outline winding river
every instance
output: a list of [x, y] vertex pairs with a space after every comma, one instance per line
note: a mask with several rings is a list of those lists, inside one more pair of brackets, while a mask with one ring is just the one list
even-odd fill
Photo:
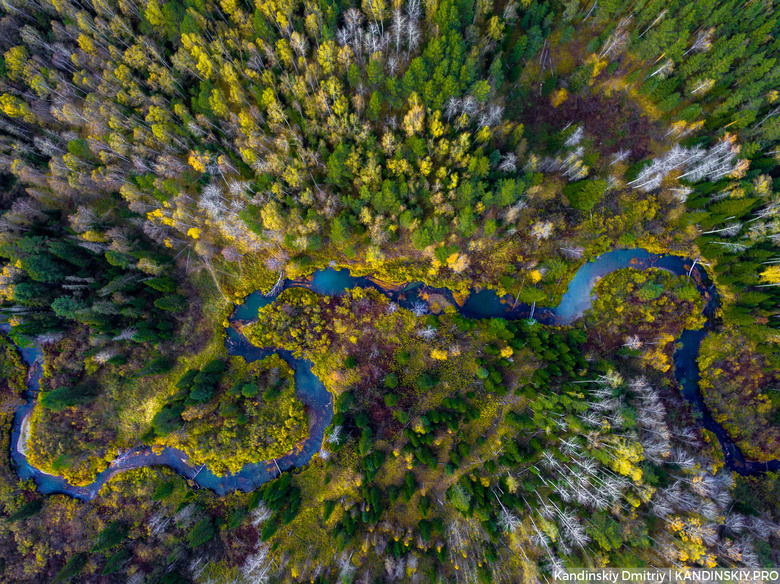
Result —
[[[286, 350], [255, 347], [231, 325], [226, 332], [227, 354], [240, 356], [251, 362], [273, 353], [279, 353], [295, 370], [296, 393], [310, 415], [310, 433], [297, 454], [290, 453], [275, 460], [246, 464], [238, 473], [219, 476], [204, 467], [189, 465], [186, 453], [169, 447], [156, 454], [149, 446], [132, 450], [117, 457], [91, 484], [82, 487], [71, 485], [63, 477], [47, 474], [29, 464], [25, 451], [27, 420], [35, 404], [40, 385], [42, 353], [39, 347], [19, 349], [29, 368], [26, 402], [16, 410], [11, 437], [11, 457], [21, 480], [33, 479], [41, 493], [63, 493], [86, 501], [94, 498], [105, 483], [121, 471], [153, 465], [165, 465], [200, 486], [211, 489], [220, 496], [234, 490], [250, 491], [289, 469], [307, 464], [321, 448], [325, 431], [333, 416], [332, 398], [321, 381], [314, 375], [309, 361], [295, 358]], [[706, 272], [698, 265], [690, 273], [706, 303], [705, 309], [706, 323], [702, 329], [684, 331], [678, 341], [682, 345], [674, 354], [675, 374], [682, 387], [682, 394], [691, 404], [700, 424], [718, 437], [728, 468], [743, 474], [780, 470], [780, 460], [763, 463], [746, 461], [739, 449], [706, 408], [699, 390], [699, 373], [697, 358], [701, 342], [713, 325], [713, 317], [718, 304], [718, 295]], [[532, 318], [544, 325], [567, 325], [581, 316], [591, 305], [593, 288], [598, 278], [618, 269], [629, 267], [640, 269], [656, 267], [678, 275], [688, 274], [691, 262], [680, 256], [654, 254], [642, 249], [609, 251], [578, 269], [558, 307], [535, 307]], [[351, 276], [347, 270], [318, 270], [306, 282], [285, 280], [279, 290], [303, 286], [323, 295], [335, 295], [355, 287], [372, 287], [403, 307], [410, 309], [423, 291], [441, 294], [455, 303], [451, 291], [413, 283], [396, 290], [386, 290], [370, 278]], [[458, 309], [464, 317], [517, 319], [529, 317], [532, 308], [526, 305], [513, 306], [489, 289], [471, 294]], [[256, 320], [259, 308], [273, 302], [276, 296], [268, 297], [258, 291], [248, 296], [230, 317], [231, 324]]]

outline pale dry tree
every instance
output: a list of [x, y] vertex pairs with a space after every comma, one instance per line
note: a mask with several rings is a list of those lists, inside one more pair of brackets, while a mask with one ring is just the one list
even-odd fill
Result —
[[98, 254], [102, 254], [108, 249], [107, 245], [95, 242], [79, 241], [77, 245], [93, 253]]
[[112, 340], [116, 341], [120, 341], [131, 340], [137, 331], [135, 327], [124, 328], [117, 336], [115, 336]]
[[406, 565], [405, 558], [396, 559], [387, 557], [384, 562], [385, 570], [386, 570], [391, 581], [397, 580], [403, 577]]
[[676, 144], [664, 155], [652, 160], [651, 164], [642, 169], [636, 179], [627, 184], [631, 186], [648, 192], [659, 187], [666, 176], [672, 172], [677, 171], [682, 171], [678, 178], [696, 182], [706, 179], [710, 182], [715, 182], [722, 178], [739, 173], [745, 165], [735, 159], [739, 149], [734, 143], [734, 138], [729, 136], [707, 150], [700, 147], [686, 148]]
[[412, 307], [412, 311], [415, 316], [419, 318], [428, 314], [429, 310], [428, 306], [423, 300], [418, 300], [413, 303]]
[[554, 226], [552, 222], [548, 221], [538, 221], [534, 223], [531, 229], [531, 234], [534, 238], [542, 240], [546, 240], [552, 235], [554, 230]]
[[256, 551], [246, 557], [241, 568], [241, 573], [247, 583], [255, 584], [259, 584], [267, 582], [271, 575], [271, 571], [274, 565], [273, 556], [270, 550], [270, 545], [261, 545]]
[[[540, 171], [547, 172], [560, 172], [570, 181], [576, 181], [586, 177], [590, 170], [588, 166], [584, 164], [582, 157], [584, 154], [584, 147], [580, 146], [576, 146], [574, 150], [564, 155], [559, 155], [555, 157], [547, 157], [537, 162]], [[570, 138], [581, 139], [576, 131]]]
[[245, 195], [248, 191], [250, 186], [248, 181], [240, 181], [233, 179], [228, 179], [227, 184], [228, 190], [232, 196], [239, 197]]
[[504, 214], [506, 222], [510, 224], [514, 223], [517, 219], [522, 211], [528, 208], [528, 202], [524, 199], [520, 199], [506, 210]]
[[36, 337], [36, 341], [40, 344], [52, 344], [58, 342], [64, 338], [64, 334], [57, 332], [47, 332], [41, 334]]
[[462, 99], [461, 104], [461, 111], [469, 117], [473, 117], [477, 112], [479, 108], [476, 99], [472, 95], [468, 95]]
[[211, 562], [203, 556], [199, 556], [191, 561], [189, 565], [189, 570], [193, 577], [196, 581], [203, 575], [205, 571], [208, 567]]
[[693, 189], [689, 187], [683, 187], [681, 188], [672, 188], [671, 191], [675, 199], [683, 204], [687, 200], [688, 196], [693, 192]]
[[342, 429], [343, 429], [341, 425], [336, 425], [333, 429], [327, 438], [327, 442], [331, 444], [335, 444], [339, 442], [341, 435]]
[[444, 113], [448, 120], [455, 116], [457, 116], [461, 110], [462, 104], [461, 100], [452, 96], [448, 101], [445, 109]]
[[569, 259], [581, 259], [584, 255], [585, 248], [581, 246], [568, 246], [566, 247], [561, 247], [560, 249], [563, 255]]
[[463, 556], [465, 551], [472, 547], [472, 541], [475, 535], [472, 525], [467, 521], [456, 516], [447, 524], [445, 536], [447, 541], [447, 546], [451, 553], [455, 553], [459, 556]]
[[372, 22], [369, 26], [368, 32], [364, 33], [363, 38], [363, 42], [366, 54], [368, 55], [372, 55], [381, 51], [383, 47], [384, 40], [380, 33], [378, 25]]
[[607, 39], [599, 54], [599, 59], [608, 57], [612, 54], [618, 55], [627, 46], [629, 37], [628, 33], [619, 26]]
[[709, 201], [714, 202], [730, 198], [730, 197], [739, 198], [743, 195], [741, 193], [737, 194], [733, 189], [726, 188], [718, 191], [713, 194], [709, 196]]
[[346, 28], [339, 28], [336, 32], [336, 41], [340, 46], [344, 46], [350, 44], [351, 36], [350, 31]]
[[517, 156], [511, 152], [504, 155], [498, 167], [499, 172], [508, 173], [515, 172], [517, 163]]
[[628, 348], [634, 350], [638, 350], [644, 345], [637, 335], [630, 335], [627, 336], [623, 345]]
[[503, 531], [509, 533], [513, 533], [517, 530], [521, 523], [521, 521], [512, 513], [508, 510], [502, 506], [502, 509], [499, 518], [499, 525]]
[[399, 68], [399, 61], [397, 56], [392, 55], [387, 58], [386, 67], [388, 72], [391, 76], [395, 76], [395, 75]]
[[748, 249], [749, 245], [743, 243], [735, 242], [711, 242], [711, 243], [725, 247], [726, 251], [730, 253], [739, 253], [744, 251]]
[[780, 531], [780, 527], [766, 516], [747, 516], [745, 519], [745, 531], [748, 532], [760, 541], [767, 541], [771, 535], [777, 536]]
[[583, 525], [573, 510], [569, 508], [564, 510], [555, 505], [556, 512], [559, 526], [562, 527], [562, 534], [564, 538], [577, 547], [584, 548], [591, 539], [587, 534]]
[[717, 550], [720, 558], [727, 558], [749, 568], [758, 568], [760, 564], [754, 549], [752, 541], [747, 541], [744, 539], [728, 539], [719, 541]]
[[114, 227], [106, 232], [107, 236], [111, 239], [111, 249], [117, 252], [124, 253], [129, 253], [132, 249], [132, 245], [130, 241], [128, 232], [124, 228], [118, 227]]
[[207, 213], [210, 218], [216, 220], [220, 218], [228, 211], [227, 200], [222, 196], [223, 192], [221, 187], [214, 183], [212, 183], [203, 188], [200, 198], [198, 202], [198, 207]]
[[628, 183], [631, 187], [639, 188], [648, 192], [658, 187], [666, 176], [669, 173], [684, 166], [688, 161], [699, 155], [697, 154], [691, 157], [685, 149], [678, 145], [674, 145], [666, 154], [651, 161], [651, 164], [643, 168], [635, 180]]
[[494, 127], [500, 124], [503, 116], [503, 107], [499, 105], [490, 105], [484, 113], [484, 118], [480, 117], [481, 121], [480, 125], [482, 125], [490, 127]]
[[410, 17], [406, 29], [407, 51], [407, 55], [411, 54], [419, 46], [422, 39], [422, 34], [417, 21]]
[[661, 64], [650, 76], [651, 77], [657, 76], [661, 79], [665, 79], [672, 72], [674, 68], [674, 61], [671, 59], [665, 59]]
[[697, 447], [700, 445], [700, 442], [695, 429], [689, 426], [687, 426], [680, 429], [676, 429], [672, 432], [677, 440]]
[[429, 341], [436, 337], [437, 333], [436, 329], [431, 326], [427, 326], [417, 330], [416, 333], [417, 335], [425, 340]]
[[716, 234], [720, 236], [728, 237], [732, 237], [737, 235], [741, 230], [744, 224], [738, 221], [734, 221], [725, 225], [725, 226], [718, 229], [714, 229], [709, 231], [703, 231], [701, 235], [708, 234]]
[[422, 14], [422, 9], [421, 0], [409, 0], [407, 3], [406, 12], [409, 19], [414, 22], [418, 22]]
[[174, 519], [177, 524], [183, 527], [187, 527], [194, 522], [196, 508], [194, 504], [189, 504], [175, 514]]
[[252, 526], [257, 530], [261, 528], [264, 522], [272, 516], [272, 513], [265, 504], [266, 503], [261, 502], [250, 514], [249, 520]]
[[631, 150], [622, 150], [622, 149], [610, 156], [610, 166], [620, 163], [625, 162], [628, 158], [630, 156]]
[[693, 45], [682, 55], [684, 56], [693, 51], [706, 52], [712, 47], [712, 37], [714, 32], [713, 28], [699, 30], [697, 33]]
[[[352, 552], [348, 557], [344, 551], [339, 558], [337, 563], [339, 568], [339, 579], [343, 582], [351, 582], [357, 569], [351, 562]], [[376, 552], [380, 555], [383, 550]]]
[[152, 515], [149, 520], [147, 526], [151, 535], [158, 535], [165, 532], [169, 524], [170, 524], [171, 518], [159, 512]]
[[601, 384], [606, 385], [612, 388], [616, 388], [622, 384], [624, 380], [621, 374], [617, 370], [613, 369], [609, 369], [606, 374], [598, 375], [597, 382]]
[[745, 516], [739, 513], [729, 513], [724, 516], [722, 526], [735, 535], [744, 531], [746, 525]]
[[564, 145], [569, 148], [579, 145], [582, 140], [584, 136], [584, 130], [582, 126], [578, 126], [571, 135], [566, 138]]
[[690, 91], [691, 95], [695, 95], [698, 93], [705, 93], [709, 91], [715, 84], [715, 80], [708, 78], [699, 79], [692, 83]]
[[408, 22], [407, 16], [399, 9], [397, 8], [393, 11], [391, 29], [391, 36], [395, 45], [396, 53], [400, 51], [401, 47], [405, 42], [406, 35], [405, 35]]
[[691, 469], [696, 465], [696, 460], [690, 453], [679, 447], [674, 447], [668, 459], [669, 463], [676, 465], [684, 469]]
[[100, 351], [93, 356], [93, 360], [97, 363], [104, 364], [117, 355], [118, 353], [115, 349], [107, 348]]

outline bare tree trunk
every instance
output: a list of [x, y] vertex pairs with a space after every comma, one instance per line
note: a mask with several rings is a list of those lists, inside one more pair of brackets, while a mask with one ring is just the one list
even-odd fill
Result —
[[204, 260], [204, 263], [212, 277], [214, 282], [217, 289], [223, 297], [226, 302], [230, 302], [229, 300], [222, 290], [215, 272], [209, 260]]

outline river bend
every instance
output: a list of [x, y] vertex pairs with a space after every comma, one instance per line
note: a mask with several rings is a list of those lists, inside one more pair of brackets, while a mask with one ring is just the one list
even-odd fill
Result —
[[[40, 384], [42, 353], [39, 347], [19, 349], [29, 368], [26, 401], [16, 409], [11, 438], [11, 458], [21, 480], [33, 479], [41, 493], [62, 493], [84, 500], [92, 500], [108, 480], [122, 471], [153, 465], [165, 465], [200, 486], [211, 489], [220, 496], [235, 490], [251, 491], [284, 471], [307, 464], [321, 449], [325, 430], [330, 425], [333, 415], [332, 397], [323, 384], [312, 372], [311, 362], [293, 357], [288, 350], [255, 347], [231, 325], [226, 331], [227, 354], [241, 356], [250, 362], [274, 353], [280, 354], [294, 369], [297, 396], [306, 407], [310, 417], [310, 434], [296, 453], [289, 453], [274, 460], [246, 464], [238, 473], [219, 476], [204, 467], [189, 464], [187, 454], [169, 446], [157, 454], [149, 447], [134, 449], [119, 456], [88, 486], [73, 486], [60, 476], [47, 474], [31, 465], [25, 453], [27, 419], [35, 406]], [[256, 320], [259, 308], [272, 302], [286, 288], [304, 286], [322, 295], [335, 295], [355, 287], [373, 287], [404, 308], [411, 308], [423, 291], [439, 293], [450, 299], [462, 315], [469, 318], [497, 318], [512, 319], [529, 318], [531, 307], [519, 304], [515, 307], [489, 290], [473, 292], [460, 307], [454, 302], [452, 292], [446, 289], [427, 287], [420, 283], [408, 284], [396, 290], [386, 290], [368, 277], [352, 277], [347, 270], [318, 270], [306, 282], [285, 280], [274, 296], [268, 297], [258, 291], [248, 296], [229, 318], [231, 324]], [[699, 390], [699, 372], [697, 359], [701, 342], [713, 325], [713, 317], [718, 304], [718, 295], [706, 273], [700, 266], [695, 266], [692, 275], [705, 301], [706, 325], [700, 330], [685, 330], [677, 341], [682, 346], [674, 353], [675, 375], [681, 386], [683, 395], [692, 405], [700, 424], [717, 436], [724, 454], [726, 465], [741, 474], [755, 474], [769, 470], [780, 470], [780, 459], [764, 463], [746, 461], [740, 450], [706, 408]], [[557, 307], [535, 307], [532, 318], [544, 325], [567, 325], [581, 316], [591, 305], [593, 287], [598, 279], [618, 269], [629, 267], [640, 269], [655, 267], [680, 275], [689, 273], [692, 261], [679, 256], [654, 254], [642, 249], [610, 251], [585, 264], [577, 272]]]

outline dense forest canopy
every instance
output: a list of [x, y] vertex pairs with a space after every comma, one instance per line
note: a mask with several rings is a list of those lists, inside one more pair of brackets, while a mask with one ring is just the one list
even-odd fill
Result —
[[[698, 409], [683, 399], [673, 357], [682, 331], [709, 328], [698, 353], [700, 401], [750, 462], [780, 460], [780, 9], [773, 0], [644, 1], [584, 0], [334, 0], [1, 0], [0, 21], [0, 310], [9, 332], [0, 334], [0, 550], [0, 581], [158, 584], [288, 582], [549, 582], [554, 568], [780, 565], [780, 477], [770, 472], [748, 477], [733, 472]], [[22, 347], [42, 349], [40, 394], [22, 428], [22, 449], [33, 466], [84, 487], [128, 452], [176, 448], [194, 465], [221, 475], [260, 462], [278, 477], [256, 490], [219, 496], [163, 466], [118, 473], [90, 502], [41, 493], [17, 475], [10, 459], [13, 414], [26, 397]], [[543, 326], [532, 318], [536, 306], [557, 306], [579, 267], [608, 250], [633, 248], [688, 257], [688, 274], [628, 267], [599, 280], [591, 309], [569, 326]], [[306, 360], [331, 397], [334, 413], [317, 456], [285, 473], [272, 461], [297, 451], [325, 414], [299, 401], [307, 382], [295, 359]], [[289, 285], [329, 266], [372, 277], [377, 289], [358, 286], [334, 297]], [[459, 305], [480, 290], [492, 290], [507, 306], [531, 306], [528, 319], [466, 318]], [[227, 327], [260, 347], [283, 350], [252, 361], [226, 352]], [[233, 309], [255, 291], [270, 294], [248, 321], [229, 320]], [[424, 283], [411, 307], [389, 298], [411, 282]]]

